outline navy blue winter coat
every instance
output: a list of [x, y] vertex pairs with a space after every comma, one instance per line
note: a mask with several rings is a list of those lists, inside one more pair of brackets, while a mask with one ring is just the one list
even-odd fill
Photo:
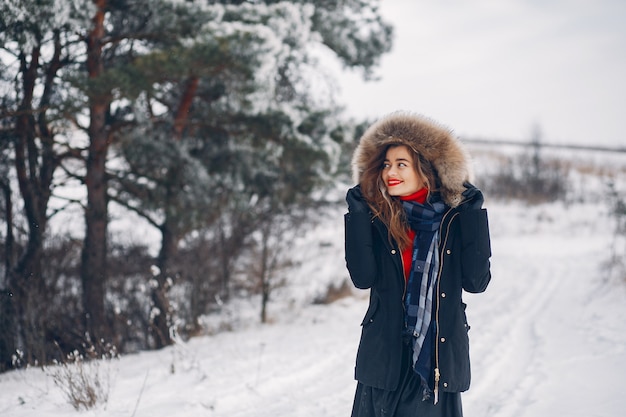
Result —
[[[369, 212], [348, 212], [345, 216], [345, 252], [347, 267], [354, 285], [361, 289], [370, 289], [369, 307], [362, 322], [362, 332], [356, 360], [355, 378], [364, 385], [387, 390], [395, 390], [399, 379], [402, 349], [402, 336], [404, 329], [404, 296], [406, 291], [400, 251], [395, 242], [391, 241], [386, 226]], [[467, 390], [470, 385], [470, 365], [468, 332], [469, 328], [465, 312], [466, 305], [462, 299], [462, 290], [472, 293], [484, 292], [490, 280], [490, 262], [491, 250], [486, 209], [469, 209], [466, 203], [446, 211], [440, 226], [440, 269], [433, 310], [436, 327], [433, 366], [440, 374], [439, 380], [435, 382], [435, 374], [431, 376], [431, 385], [437, 383], [439, 391], [458, 392]]]

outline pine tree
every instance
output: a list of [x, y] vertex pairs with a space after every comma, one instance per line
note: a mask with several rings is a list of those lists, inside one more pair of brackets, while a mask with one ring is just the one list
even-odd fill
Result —
[[161, 247], [156, 263], [160, 271], [152, 297], [156, 311], [153, 337], [156, 348], [170, 343], [171, 313], [167, 290], [181, 240], [193, 232], [223, 244], [221, 279], [226, 297], [232, 266], [254, 232], [283, 215], [287, 218], [312, 201], [311, 194], [334, 170], [343, 128], [334, 98], [319, 91], [331, 91], [318, 51], [327, 50], [347, 67], [359, 69], [365, 77], [371, 77], [381, 55], [391, 48], [391, 27], [378, 16], [377, 0], [279, 1], [71, 0], [10, 0], [0, 5], [0, 33], [2, 73], [2, 137], [11, 140], [14, 168], [30, 230], [26, 247], [16, 265], [11, 265], [10, 291], [15, 292], [13, 330], [1, 336], [7, 341], [24, 340], [31, 358], [46, 359], [46, 330], [41, 322], [30, 339], [23, 334], [41, 313], [28, 298], [46, 297], [45, 278], [41, 273], [42, 251], [56, 185], [74, 180], [84, 184], [85, 229], [80, 267], [84, 329], [90, 342], [96, 344], [114, 337], [106, 304], [109, 204], [111, 200], [142, 216], [161, 231]]
[[[75, 155], [59, 138], [66, 127], [61, 119], [71, 105], [70, 96], [73, 88], [63, 78], [76, 63], [69, 57], [79, 40], [75, 34], [84, 20], [81, 11], [76, 3], [57, 4], [53, 1], [24, 2], [10, 1], [0, 4], [0, 43], [2, 47], [2, 139], [10, 143], [13, 151], [13, 167], [23, 204], [23, 211], [28, 229], [26, 244], [14, 265], [12, 260], [17, 250], [12, 243], [7, 254], [7, 290], [10, 296], [6, 310], [11, 317], [5, 318], [6, 328], [0, 335], [5, 345], [23, 349], [27, 361], [46, 360], [47, 350], [45, 318], [49, 304], [47, 283], [42, 273], [42, 249], [50, 214], [48, 204], [56, 186], [55, 173], [64, 160]], [[4, 351], [2, 361], [6, 364], [14, 352]], [[18, 346], [18, 339], [26, 346]]]
[[[333, 155], [338, 152], [337, 134], [341, 129], [336, 118], [337, 108], [331, 99], [321, 100], [315, 88], [328, 81], [322, 76], [323, 68], [315, 58], [315, 48], [335, 48], [337, 56], [348, 66], [360, 67], [368, 75], [379, 55], [388, 49], [390, 30], [374, 14], [365, 19], [355, 11], [368, 13], [363, 2], [328, 3], [321, 5], [309, 2], [261, 2], [254, 4], [240, 2], [225, 5], [215, 4], [204, 9], [215, 16], [196, 35], [193, 47], [183, 50], [157, 50], [141, 58], [139, 67], [147, 69], [143, 78], [153, 80], [154, 90], [139, 98], [133, 110], [149, 114], [140, 130], [131, 129], [121, 149], [134, 175], [146, 179], [143, 188], [128, 184], [129, 173], [119, 172], [120, 186], [117, 201], [134, 201], [127, 193], [132, 189], [141, 200], [131, 205], [160, 229], [163, 237], [158, 266], [161, 272], [159, 288], [164, 285], [179, 241], [192, 230], [207, 229], [210, 235], [219, 235], [223, 246], [229, 248], [221, 263], [222, 299], [227, 298], [232, 266], [247, 238], [266, 222], [305, 205], [310, 194], [332, 170]], [[181, 161], [188, 157], [172, 158], [176, 153], [189, 156], [198, 162], [181, 169]], [[167, 72], [153, 73], [152, 68], [169, 69], [166, 86], [160, 80]], [[340, 21], [344, 29], [362, 37], [337, 32], [334, 24]], [[160, 161], [159, 172], [167, 171], [166, 178], [155, 173], [154, 160]], [[158, 156], [167, 147], [170, 157]], [[155, 117], [159, 107], [168, 110]]]

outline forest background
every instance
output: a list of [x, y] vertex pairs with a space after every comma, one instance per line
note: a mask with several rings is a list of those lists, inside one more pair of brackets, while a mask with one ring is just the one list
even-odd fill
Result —
[[[58, 359], [75, 350], [100, 354], [158, 348], [199, 332], [199, 318], [236, 296], [262, 292], [265, 306], [273, 285], [270, 281], [281, 245], [312, 209], [326, 204], [324, 189], [343, 167], [343, 148], [353, 142], [359, 125], [342, 119], [317, 52], [331, 52], [339, 62], [369, 78], [381, 55], [391, 48], [392, 28], [377, 14], [377, 2], [364, 0], [279, 2], [134, 0], [130, 1], [49, 1], [4, 1], [0, 7], [0, 82], [1, 94], [0, 167], [2, 179], [0, 297], [0, 370]], [[123, 230], [114, 229], [118, 219], [125, 218]]]
[[[238, 299], [260, 297], [258, 320], [265, 323], [272, 292], [285, 283], [283, 272], [295, 258], [288, 252], [292, 242], [314, 225], [319, 211], [343, 201], [336, 184], [348, 184], [350, 152], [368, 121], [346, 116], [338, 100], [329, 60], [365, 80], [373, 79], [383, 56], [392, 50], [393, 28], [380, 14], [377, 0], [288, 1], [202, 1], [142, 0], [126, 1], [8, 1], [0, 5], [0, 188], [0, 260], [0, 371], [36, 364], [71, 361], [75, 354], [100, 357], [160, 348], [208, 332], [207, 317], [217, 317], [222, 330], [229, 327], [226, 307]], [[480, 185], [493, 197], [522, 198], [529, 202], [568, 198], [568, 165], [546, 158], [539, 128], [529, 138], [529, 151], [514, 160], [502, 156]], [[611, 212], [622, 226], [626, 208], [620, 188], [609, 188]], [[330, 286], [317, 302], [328, 302], [349, 290]]]

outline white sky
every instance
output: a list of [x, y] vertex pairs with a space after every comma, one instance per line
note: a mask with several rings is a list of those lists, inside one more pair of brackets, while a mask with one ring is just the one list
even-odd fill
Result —
[[540, 128], [543, 142], [626, 146], [623, 124], [626, 114], [626, 0], [382, 0], [381, 13], [395, 28], [395, 49], [384, 58], [378, 71], [379, 81], [366, 83], [356, 74], [340, 75], [341, 102], [345, 103], [349, 114], [375, 118], [396, 110], [406, 110], [426, 115], [450, 127], [460, 136], [521, 140], [529, 139], [535, 127]]

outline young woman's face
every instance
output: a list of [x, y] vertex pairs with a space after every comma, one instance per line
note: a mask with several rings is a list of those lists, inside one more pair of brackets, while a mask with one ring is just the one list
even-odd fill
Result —
[[425, 183], [421, 176], [416, 171], [412, 154], [405, 145], [391, 147], [387, 150], [382, 171], [382, 179], [390, 196], [408, 196], [418, 191], [424, 187]]

